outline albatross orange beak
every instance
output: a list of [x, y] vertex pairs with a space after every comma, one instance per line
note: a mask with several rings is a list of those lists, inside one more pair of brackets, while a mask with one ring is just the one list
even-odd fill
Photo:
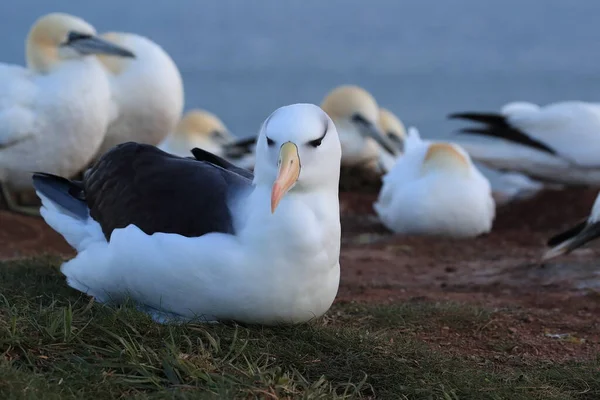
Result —
[[299, 178], [300, 170], [300, 161], [297, 146], [291, 142], [286, 142], [281, 146], [278, 164], [279, 164], [279, 170], [277, 178], [274, 183], [272, 188], [271, 203], [271, 210], [273, 214], [281, 199], [294, 185]]

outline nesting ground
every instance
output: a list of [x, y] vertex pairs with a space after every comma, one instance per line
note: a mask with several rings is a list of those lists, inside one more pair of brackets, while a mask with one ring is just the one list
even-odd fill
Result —
[[[350, 303], [455, 302], [481, 307], [493, 313], [484, 326], [468, 331], [454, 331], [441, 320], [426, 322], [440, 325], [417, 333], [418, 339], [436, 348], [455, 354], [490, 357], [502, 362], [512, 358], [558, 361], [594, 359], [600, 351], [600, 324], [597, 317], [600, 311], [600, 264], [600, 250], [593, 245], [542, 265], [538, 261], [548, 237], [585, 217], [591, 208], [597, 192], [590, 189], [571, 189], [563, 191], [546, 191], [532, 199], [499, 208], [492, 233], [473, 240], [452, 240], [429, 237], [409, 237], [393, 236], [378, 222], [371, 208], [376, 194], [342, 192], [340, 196], [343, 233], [341, 260], [342, 276], [337, 302], [339, 306]], [[69, 256], [73, 254], [69, 246], [40, 219], [18, 216], [0, 210], [0, 260], [11, 259], [47, 253]]]

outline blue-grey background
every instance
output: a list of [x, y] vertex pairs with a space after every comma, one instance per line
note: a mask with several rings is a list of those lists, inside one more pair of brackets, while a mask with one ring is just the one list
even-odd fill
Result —
[[74, 1], [21, 0], [0, 2], [0, 35], [2, 39], [2, 61], [22, 64], [24, 60], [24, 38], [35, 19], [50, 11], [64, 11], [83, 17], [101, 31], [116, 30], [133, 32], [147, 36], [164, 47], [177, 63], [184, 78], [187, 108], [202, 107], [219, 114], [231, 130], [243, 137], [254, 133], [267, 115], [281, 105], [298, 102], [320, 102], [327, 91], [338, 84], [357, 83], [373, 93], [380, 104], [392, 110], [408, 125], [417, 125], [423, 137], [448, 138], [457, 125], [444, 119], [449, 112], [473, 109], [496, 109], [510, 100], [525, 100], [541, 103], [572, 99], [595, 100], [600, 84], [600, 23], [600, 0], [505, 0], [499, 1], [463, 0], [284, 0], [134, 0]]

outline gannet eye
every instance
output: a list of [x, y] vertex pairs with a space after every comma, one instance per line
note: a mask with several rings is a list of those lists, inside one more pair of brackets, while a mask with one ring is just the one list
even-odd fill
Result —
[[270, 147], [274, 145], [275, 144], [274, 140], [273, 140], [268, 137], [266, 137], [267, 141], [267, 145]]
[[90, 39], [93, 35], [71, 31], [68, 34], [67, 39], [67, 43], [71, 43], [78, 40], [86, 39]]
[[368, 120], [359, 113], [355, 113], [352, 117], [352, 121], [361, 125], [367, 125], [369, 124]]

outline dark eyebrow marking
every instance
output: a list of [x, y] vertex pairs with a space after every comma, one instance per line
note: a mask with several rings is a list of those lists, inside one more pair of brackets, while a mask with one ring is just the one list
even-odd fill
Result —
[[324, 132], [322, 136], [316, 139], [309, 141], [308, 144], [316, 148], [316, 147], [320, 146], [322, 141], [325, 137], [328, 131], [329, 125], [329, 121], [327, 120], [324, 127]]

